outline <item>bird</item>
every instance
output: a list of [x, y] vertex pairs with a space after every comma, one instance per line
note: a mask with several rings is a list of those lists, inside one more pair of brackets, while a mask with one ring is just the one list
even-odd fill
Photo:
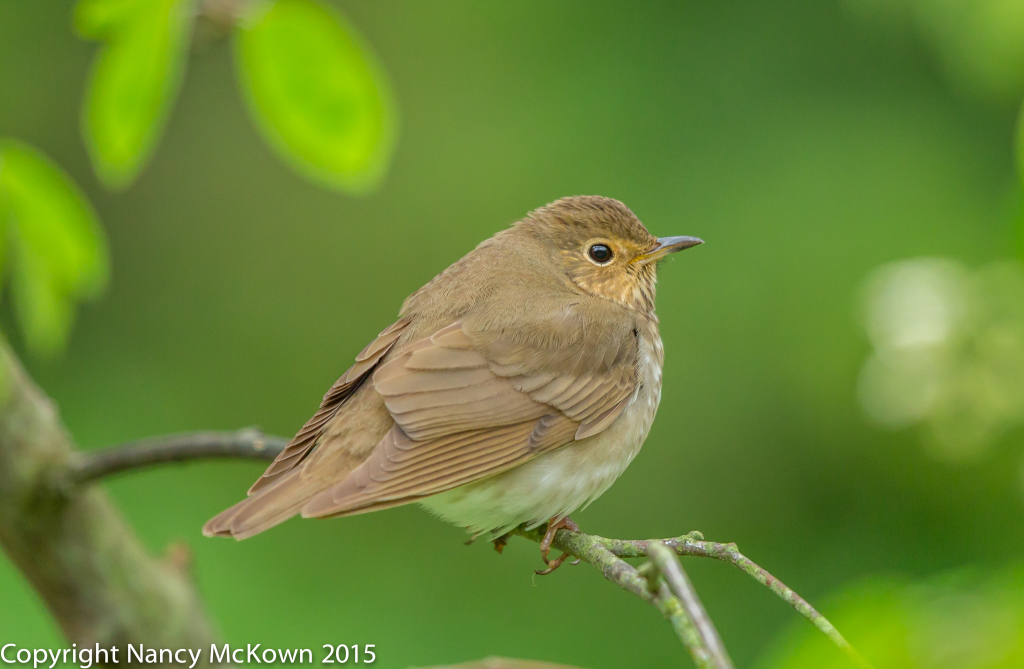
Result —
[[299, 514], [308, 519], [347, 516], [413, 503], [477, 536], [489, 534], [499, 551], [511, 529], [547, 526], [540, 552], [549, 574], [566, 557], [548, 558], [554, 534], [559, 528], [579, 529], [568, 516], [601, 496], [635, 459], [651, 428], [661, 399], [664, 352], [655, 309], [656, 268], [670, 254], [704, 243], [694, 236], [654, 237], [623, 202], [602, 196], [572, 196], [544, 205], [481, 243], [406, 299], [396, 320], [366, 346], [324, 396], [319, 408], [251, 487], [246, 498], [206, 522], [203, 534], [246, 539]]

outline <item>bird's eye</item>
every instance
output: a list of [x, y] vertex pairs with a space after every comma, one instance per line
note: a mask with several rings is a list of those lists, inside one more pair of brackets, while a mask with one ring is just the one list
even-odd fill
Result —
[[612, 259], [613, 253], [609, 246], [602, 244], [594, 244], [588, 248], [588, 254], [591, 260], [598, 264], [606, 264]]

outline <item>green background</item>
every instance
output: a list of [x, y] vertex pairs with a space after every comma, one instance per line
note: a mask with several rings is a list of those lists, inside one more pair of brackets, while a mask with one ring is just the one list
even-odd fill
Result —
[[[601, 194], [622, 199], [656, 235], [698, 235], [709, 243], [663, 264], [657, 305], [667, 358], [661, 411], [642, 454], [613, 488], [576, 519], [585, 531], [615, 537], [670, 536], [697, 529], [714, 540], [737, 541], [744, 552], [828, 612], [828, 594], [868, 576], [924, 576], [965, 564], [997, 569], [1024, 549], [1021, 430], [1012, 431], [982, 460], [953, 466], [929, 458], [916, 431], [886, 432], [869, 425], [856, 399], [857, 374], [869, 348], [856, 309], [863, 278], [880, 263], [922, 254], [955, 257], [972, 266], [1014, 255], [1018, 188], [1012, 149], [1017, 107], [958, 93], [924, 44], [906, 35], [875, 30], [832, 1], [609, 3], [341, 2], [339, 6], [373, 46], [393, 84], [403, 124], [391, 172], [377, 193], [356, 199], [322, 189], [289, 171], [258, 138], [237, 91], [228, 43], [196, 43], [182, 91], [152, 164], [129, 190], [113, 195], [98, 186], [79, 135], [79, 107], [94, 46], [72, 36], [70, 2], [0, 0], [0, 133], [32, 142], [68, 170], [95, 203], [112, 245], [112, 285], [99, 301], [81, 308], [67, 352], [54, 361], [25, 358], [84, 449], [166, 432], [256, 425], [274, 434], [293, 434], [355, 354], [395, 316], [403, 298], [484, 239], [539, 205], [568, 194]], [[318, 649], [324, 643], [376, 643], [379, 667], [403, 667], [503, 655], [572, 663], [594, 668], [685, 665], [684, 650], [658, 613], [581, 566], [536, 579], [537, 547], [516, 539], [502, 556], [414, 507], [324, 522], [294, 521], [243, 543], [201, 538], [201, 523], [242, 496], [261, 466], [218, 462], [132, 474], [106, 486], [154, 552], [175, 540], [192, 546], [199, 585], [229, 642]], [[687, 560], [686, 566], [738, 667], [753, 664], [797, 615], [763, 588], [724, 564]], [[63, 644], [41, 603], [8, 562], [0, 559], [0, 641], [32, 647]], [[22, 348], [5, 312], [4, 331]]]

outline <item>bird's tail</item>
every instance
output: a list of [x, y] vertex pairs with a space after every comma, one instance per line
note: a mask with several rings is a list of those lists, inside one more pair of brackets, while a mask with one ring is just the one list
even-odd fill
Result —
[[281, 523], [298, 514], [305, 503], [321, 491], [309, 478], [300, 477], [303, 469], [299, 468], [284, 476], [280, 480], [225, 510], [208, 521], [203, 528], [203, 534], [207, 536], [226, 536], [240, 540], [253, 536]]

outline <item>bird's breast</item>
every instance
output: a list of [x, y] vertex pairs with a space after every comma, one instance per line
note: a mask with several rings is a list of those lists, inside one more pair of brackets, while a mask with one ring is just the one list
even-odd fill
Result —
[[549, 499], [547, 514], [542, 520], [558, 515], [565, 515], [588, 505], [604, 493], [625, 470], [639, 452], [650, 431], [661, 399], [663, 346], [655, 324], [650, 322], [646, 328], [637, 328], [638, 358], [638, 382], [632, 398], [616, 421], [604, 431], [541, 456], [521, 467], [524, 475], [524, 484], [529, 478], [537, 485], [540, 495]]
[[494, 531], [500, 534], [522, 523], [538, 525], [553, 517], [567, 515], [588, 505], [604, 493], [625, 470], [640, 450], [652, 426], [661, 396], [663, 348], [655, 324], [648, 329], [637, 331], [639, 379], [633, 395], [618, 418], [602, 432], [541, 455], [519, 466], [495, 476], [426, 499], [421, 503], [435, 513], [476, 533]]

